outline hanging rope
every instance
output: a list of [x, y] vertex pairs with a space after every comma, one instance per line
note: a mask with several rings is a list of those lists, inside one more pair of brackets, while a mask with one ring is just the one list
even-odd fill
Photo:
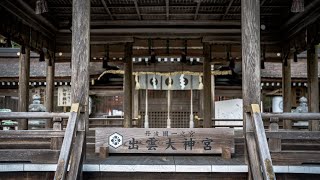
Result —
[[[200, 76], [204, 74], [201, 72], [182, 71], [177, 71], [175, 72], [168, 73], [164, 72], [133, 72], [132, 75], [147, 75], [145, 74], [152, 75], [169, 76], [182, 75], [180, 74], [189, 75]], [[105, 74], [124, 74], [124, 70], [105, 70], [98, 78], [99, 81]], [[211, 70], [211, 75], [216, 75], [214, 76], [223, 75], [232, 75], [232, 74], [231, 70], [222, 70], [224, 71], [217, 70], [213, 70], [212, 72]]]

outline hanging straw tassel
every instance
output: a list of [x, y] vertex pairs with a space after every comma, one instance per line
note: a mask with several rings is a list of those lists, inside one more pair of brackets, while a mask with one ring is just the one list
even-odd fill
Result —
[[198, 89], [201, 90], [203, 89], [202, 77], [200, 75], [199, 78], [199, 85]]
[[172, 89], [172, 81], [171, 76], [169, 76], [168, 87], [168, 89]]
[[292, 1], [291, 12], [296, 13], [305, 11], [304, 10], [304, 0], [294, 0]]
[[135, 75], [135, 80], [136, 86], [135, 84], [135, 89], [138, 90], [141, 88], [139, 81], [139, 79], [138, 75]]

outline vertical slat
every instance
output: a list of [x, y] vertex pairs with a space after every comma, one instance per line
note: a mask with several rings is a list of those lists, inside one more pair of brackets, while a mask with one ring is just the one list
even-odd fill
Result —
[[263, 174], [264, 179], [269, 180], [271, 180], [276, 179], [275, 174], [273, 168], [272, 161], [268, 145], [266, 136], [262, 119], [259, 105], [257, 104], [252, 104], [252, 122], [254, 130], [255, 140], [256, 143], [258, 148], [259, 154], [260, 164], [262, 168]]
[[212, 104], [211, 87], [211, 67], [210, 60], [211, 62], [210, 55], [210, 46], [208, 43], [204, 43], [203, 51], [204, 55], [203, 70], [203, 97], [203, 127], [206, 128], [211, 128], [212, 126], [212, 107], [211, 102]]
[[[281, 139], [271, 138], [270, 138], [268, 142], [270, 151], [273, 152], [280, 152], [281, 150]], [[278, 121], [279, 123], [279, 119], [277, 118], [271, 118], [270, 121], [269, 131], [272, 132], [278, 132], [279, 128]]]
[[[52, 138], [51, 139], [51, 149], [55, 150], [59, 150], [61, 147], [63, 140], [63, 138], [59, 137], [54, 137]], [[56, 131], [61, 131], [63, 130], [62, 123], [62, 118], [60, 117], [56, 117], [54, 118], [53, 119], [53, 130]]]
[[[54, 88], [54, 74], [55, 68], [53, 60], [48, 59], [47, 61], [46, 84], [46, 110], [49, 112], [53, 112], [53, 108]], [[47, 120], [46, 127], [46, 129], [52, 128], [53, 127], [53, 123], [51, 119], [49, 120]]]
[[[21, 112], [26, 112], [28, 111], [29, 99], [29, 87], [30, 67], [30, 48], [26, 48], [23, 46], [22, 45], [20, 53], [19, 66], [19, 99], [18, 110]], [[21, 119], [19, 122], [19, 126], [18, 126], [20, 130], [27, 130], [28, 128], [28, 120], [26, 119]]]
[[132, 107], [133, 103], [132, 98], [132, 85], [133, 77], [132, 72], [133, 72], [132, 53], [132, 43], [126, 43], [125, 48], [125, 54], [124, 73], [124, 103], [123, 101], [124, 107], [124, 126], [125, 128], [129, 128], [132, 127]]
[[[283, 111], [286, 112], [291, 112], [291, 102], [292, 98], [291, 85], [291, 59], [287, 59], [285, 64], [283, 61], [282, 66], [282, 76], [283, 96]], [[284, 129], [292, 129], [292, 121], [290, 120], [285, 120], [284, 119], [283, 124]]]

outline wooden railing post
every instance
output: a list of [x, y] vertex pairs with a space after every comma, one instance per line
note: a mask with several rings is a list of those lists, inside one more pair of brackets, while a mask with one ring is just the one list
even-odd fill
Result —
[[[281, 150], [281, 139], [275, 138], [270, 138], [268, 142], [269, 148], [271, 152], [280, 152]], [[270, 118], [270, 122], [269, 131], [272, 132], [278, 132], [279, 130], [279, 123], [278, 125], [279, 119], [274, 117], [275, 118]]]
[[[51, 139], [51, 144], [50, 146], [52, 150], [60, 150], [63, 140], [63, 138], [59, 137], [54, 137], [52, 138]], [[61, 131], [63, 130], [62, 123], [62, 118], [60, 117], [54, 117], [53, 120], [53, 130], [56, 131]]]

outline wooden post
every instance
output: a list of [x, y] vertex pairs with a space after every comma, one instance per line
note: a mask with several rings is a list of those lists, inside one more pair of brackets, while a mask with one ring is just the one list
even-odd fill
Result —
[[132, 114], [133, 96], [132, 89], [133, 85], [132, 80], [133, 82], [133, 78], [132, 71], [133, 73], [132, 54], [132, 43], [126, 43], [125, 46], [125, 54], [124, 73], [124, 124], [123, 124], [125, 128], [129, 128], [132, 127]]
[[[268, 142], [269, 148], [271, 152], [280, 152], [281, 150], [281, 139], [274, 139], [270, 138]], [[270, 118], [270, 121], [269, 132], [278, 132], [279, 130], [279, 119], [277, 118]]]
[[[211, 92], [212, 102], [211, 100], [212, 108], [212, 119], [215, 119], [215, 76], [213, 75], [211, 75]], [[215, 121], [213, 122], [214, 124], [212, 125], [215, 125]], [[212, 67], [214, 68], [213, 64]]]
[[[63, 142], [63, 138], [59, 137], [60, 138], [55, 137], [53, 138], [51, 138], [51, 149], [54, 150], [60, 150], [61, 148], [61, 146]], [[62, 131], [63, 129], [62, 122], [62, 118], [60, 117], [56, 117], [54, 118], [53, 119], [53, 130], [56, 131]]]
[[[291, 112], [292, 105], [291, 102], [292, 97], [291, 88], [291, 59], [286, 59], [285, 62], [282, 63], [282, 84], [283, 92], [282, 90], [283, 96], [283, 112]], [[292, 121], [290, 120], [284, 120], [283, 123], [283, 128], [286, 129], [292, 129]]]
[[[55, 67], [54, 62], [52, 59], [48, 59], [46, 63], [47, 63], [46, 81], [46, 108], [47, 112], [53, 112], [54, 92], [54, 81]], [[46, 129], [49, 129], [53, 127], [53, 123], [51, 119], [46, 121]]]
[[[317, 46], [311, 44], [310, 49], [307, 50], [307, 62], [308, 82], [308, 100], [309, 112], [319, 112], [319, 96], [318, 67], [318, 55]], [[311, 120], [313, 121], [309, 121], [309, 130], [312, 131], [319, 131], [319, 121], [317, 120]], [[308, 42], [310, 38], [308, 33]]]
[[[89, 79], [90, 45], [90, 9], [91, 5], [89, 0], [77, 0], [72, 2], [72, 45], [71, 64], [72, 68], [71, 79], [71, 97], [72, 103], [79, 103], [81, 107], [81, 112], [79, 116], [78, 123], [78, 130], [76, 133], [74, 148], [72, 150], [73, 157], [70, 163], [70, 169], [67, 180], [69, 177], [78, 178], [82, 179], [82, 162], [85, 158], [86, 140], [86, 133], [89, 129]], [[71, 125], [68, 121], [68, 126]]]
[[203, 127], [206, 128], [211, 128], [212, 126], [212, 107], [211, 103], [212, 103], [211, 84], [211, 67], [210, 60], [211, 62], [210, 55], [210, 46], [208, 43], [204, 43], [203, 48], [204, 57], [203, 68], [203, 85], [204, 83], [203, 90]]
[[250, 157], [246, 159], [249, 160], [249, 176], [251, 176], [255, 179], [262, 178], [260, 168], [259, 170], [260, 164], [258, 158], [255, 141], [252, 141], [253, 137], [247, 133], [249, 132], [253, 132], [253, 126], [250, 118], [251, 104], [260, 104], [260, 96], [261, 92], [260, 85], [261, 81], [260, 76], [260, 14], [260, 0], [241, 0], [241, 22], [242, 28], [241, 32], [242, 38], [242, 82], [243, 104], [243, 114], [245, 141], [245, 153]]
[[146, 75], [146, 80], [145, 84], [146, 83], [145, 98], [145, 117], [144, 128], [149, 128], [149, 124], [148, 111], [148, 75]]
[[[19, 99], [18, 110], [21, 112], [28, 112], [29, 100], [29, 87], [30, 67], [30, 49], [23, 46], [21, 48], [19, 62]], [[21, 119], [19, 122], [19, 127], [18, 125], [19, 130], [27, 130], [28, 128], [28, 120], [26, 119]]]

